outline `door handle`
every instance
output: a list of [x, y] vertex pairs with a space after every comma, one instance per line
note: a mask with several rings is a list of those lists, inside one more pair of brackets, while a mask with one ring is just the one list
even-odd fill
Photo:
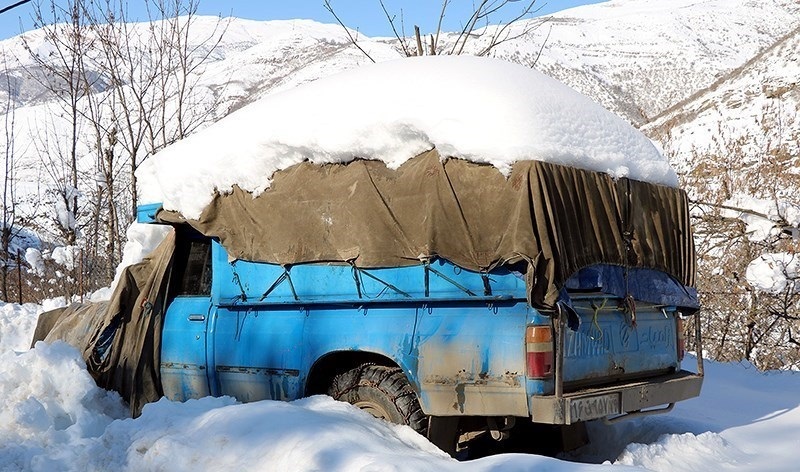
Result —
[[191, 321], [201, 321], [199, 322], [205, 321], [205, 316], [201, 314], [193, 314], [188, 316], [188, 320]]

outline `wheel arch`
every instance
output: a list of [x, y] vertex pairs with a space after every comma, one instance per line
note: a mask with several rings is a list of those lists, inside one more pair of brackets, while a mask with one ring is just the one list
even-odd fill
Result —
[[403, 371], [412, 388], [418, 389], [413, 380], [406, 373], [405, 369], [395, 361], [384, 354], [370, 351], [341, 350], [327, 353], [316, 360], [309, 370], [304, 387], [304, 396], [326, 393], [335, 376], [363, 364], [371, 364], [399, 368]]

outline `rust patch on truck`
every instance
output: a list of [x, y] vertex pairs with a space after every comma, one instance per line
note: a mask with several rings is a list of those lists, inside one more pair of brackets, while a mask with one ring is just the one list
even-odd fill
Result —
[[512, 387], [517, 387], [521, 386], [520, 378], [521, 374], [517, 372], [506, 372], [502, 375], [492, 376], [487, 373], [480, 373], [475, 376], [466, 373], [466, 371], [462, 370], [453, 376], [431, 375], [423, 379], [423, 383], [428, 384], [451, 385], [472, 384], [470, 385], [494, 385]]
[[[449, 344], [446, 348], [439, 343], [429, 341], [420, 345], [419, 379], [423, 409], [429, 414], [446, 416], [456, 413], [466, 415], [486, 416], [503, 415], [517, 415], [524, 416], [528, 415], [523, 372], [525, 358], [519, 350], [493, 351], [491, 357], [486, 349], [482, 349], [480, 344], [468, 345], [462, 339]], [[519, 370], [506, 369], [510, 366], [519, 368]]]

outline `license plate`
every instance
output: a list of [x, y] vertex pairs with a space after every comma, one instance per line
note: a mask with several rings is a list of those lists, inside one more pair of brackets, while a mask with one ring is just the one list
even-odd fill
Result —
[[620, 404], [620, 397], [616, 394], [603, 395], [590, 397], [573, 399], [569, 401], [570, 415], [570, 422], [583, 421], [600, 418], [621, 413]]

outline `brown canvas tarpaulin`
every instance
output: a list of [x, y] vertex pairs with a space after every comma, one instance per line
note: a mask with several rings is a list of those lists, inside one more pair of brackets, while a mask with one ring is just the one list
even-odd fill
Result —
[[35, 333], [33, 343], [39, 340], [47, 342], [62, 340], [81, 350], [88, 369], [100, 387], [117, 391], [130, 404], [132, 415], [139, 415], [144, 404], [158, 399], [163, 395], [160, 378], [160, 355], [165, 289], [165, 276], [168, 272], [175, 246], [175, 236], [173, 232], [144, 261], [126, 268], [109, 302], [77, 304], [42, 314]]
[[[434, 149], [413, 158], [394, 171], [377, 161], [357, 160], [348, 164], [318, 165], [305, 162], [274, 174], [271, 187], [256, 197], [236, 187], [232, 193], [217, 195], [198, 220], [187, 221], [203, 234], [219, 238], [233, 258], [290, 265], [311, 262], [349, 262], [362, 267], [387, 267], [417, 264], [425, 258], [441, 257], [470, 270], [487, 271], [504, 264], [527, 261], [531, 302], [540, 307], [553, 307], [563, 281], [580, 268], [600, 263], [662, 270], [686, 286], [694, 285], [694, 249], [689, 226], [688, 203], [684, 192], [678, 189], [624, 179], [614, 179], [605, 174], [535, 161], [517, 161], [508, 179], [495, 168], [458, 159], [442, 159]], [[162, 211], [157, 217], [164, 222], [185, 222], [180, 215]]]
[[82, 350], [87, 346], [94, 335], [97, 328], [105, 316], [109, 303], [104, 301], [95, 303], [74, 303], [66, 307], [45, 312], [40, 315], [34, 335], [33, 343], [42, 340], [49, 343], [58, 340], [64, 341]]

